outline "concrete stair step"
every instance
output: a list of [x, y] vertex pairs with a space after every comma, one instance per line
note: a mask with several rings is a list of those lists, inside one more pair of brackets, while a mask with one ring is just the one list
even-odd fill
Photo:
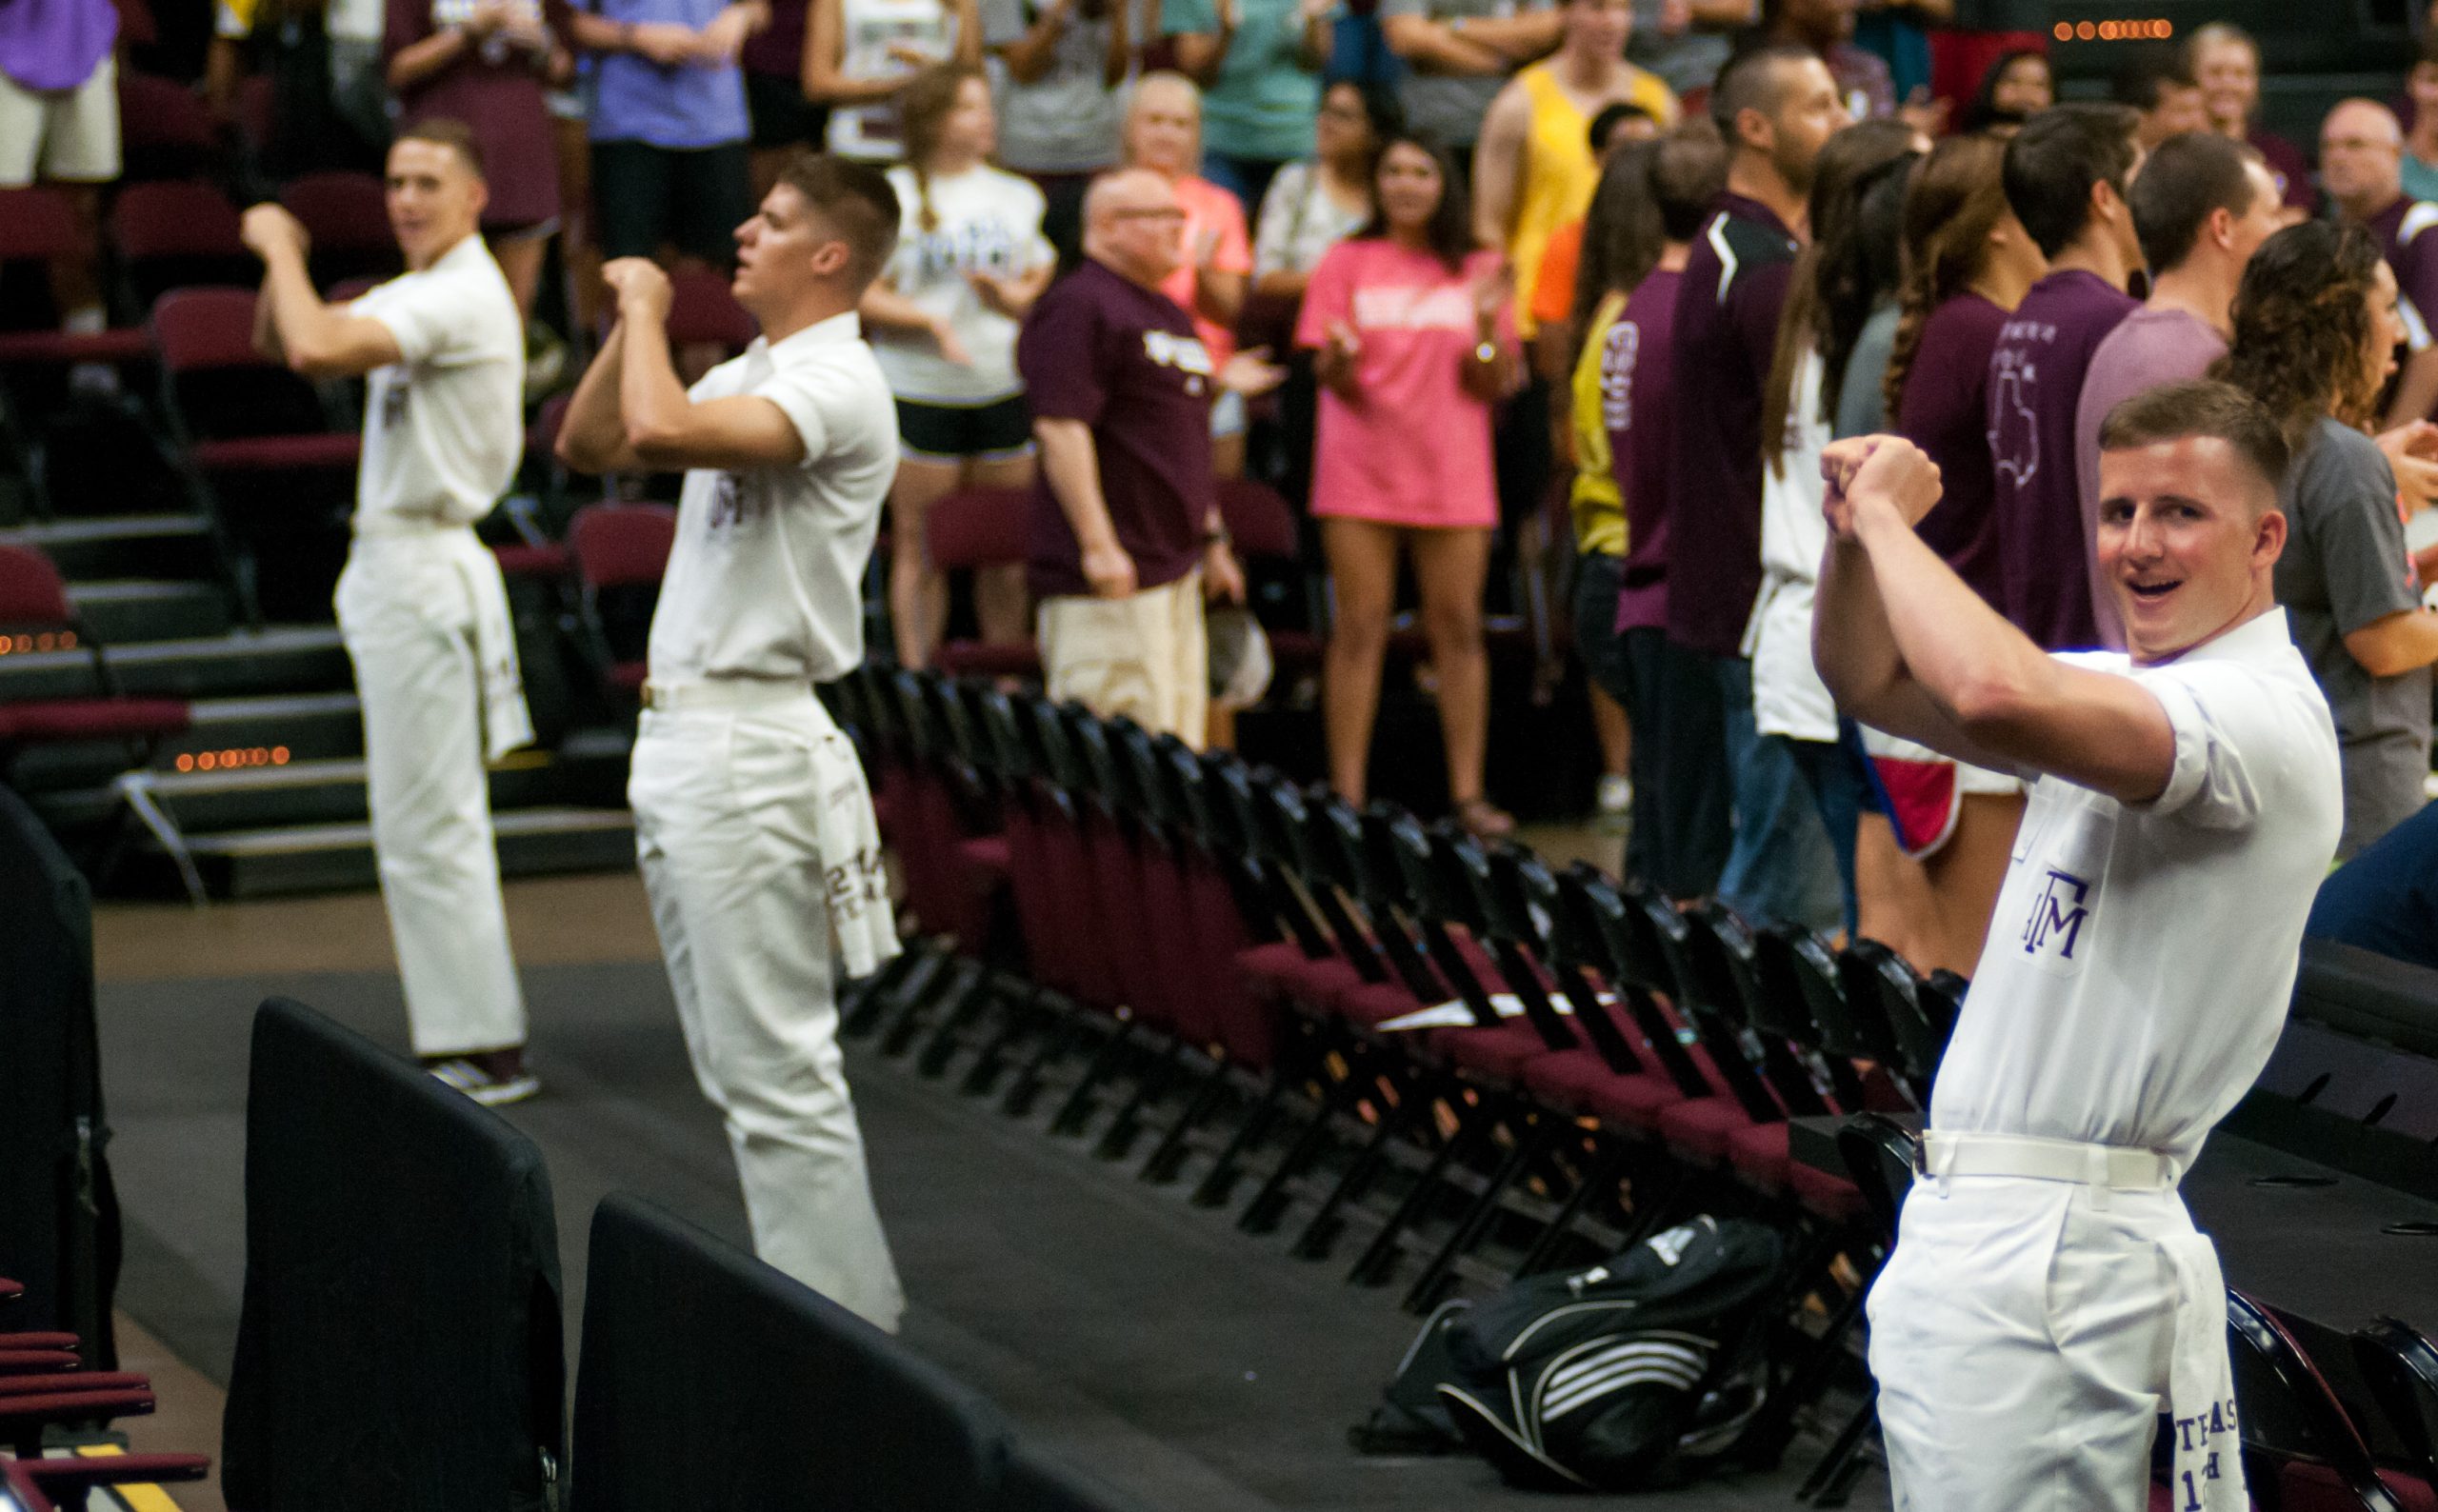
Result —
[[190, 580], [110, 579], [72, 582], [69, 596], [90, 635], [108, 647], [123, 644], [209, 638], [227, 634], [234, 626], [226, 590], [215, 583]]
[[[191, 705], [193, 723], [188, 733], [158, 746], [150, 765], [156, 771], [233, 770], [249, 766], [356, 756], [361, 753], [361, 716], [356, 696], [349, 691], [197, 700]], [[22, 791], [40, 794], [62, 788], [103, 787], [129, 766], [130, 752], [121, 742], [95, 742], [35, 746], [21, 753], [11, 770], [12, 783]]]
[[[282, 826], [356, 823], [368, 817], [366, 766], [361, 758], [250, 763], [232, 769], [217, 767], [157, 774], [151, 788], [155, 799], [191, 842], [218, 833]], [[547, 751], [511, 752], [490, 771], [490, 798], [495, 812], [563, 801], [558, 765]]]
[[[212, 897], [246, 898], [322, 891], [369, 889], [378, 883], [370, 827], [359, 822], [270, 826], [193, 837], [190, 843], [196, 864]], [[496, 812], [493, 822], [502, 872], [511, 876], [621, 869], [634, 865], [632, 819], [627, 810], [548, 806]], [[113, 890], [176, 891], [175, 867], [148, 836], [129, 854]]]
[[208, 519], [199, 514], [182, 512], [64, 518], [0, 527], [0, 542], [41, 547], [70, 580], [141, 577], [218, 581], [218, 567]]
[[[350, 668], [336, 627], [293, 625], [200, 637], [106, 646], [105, 657], [122, 691], [133, 695], [205, 698], [343, 689], [350, 686]], [[80, 648], [0, 655], [0, 701], [90, 696], [94, 692], [90, 653]]]

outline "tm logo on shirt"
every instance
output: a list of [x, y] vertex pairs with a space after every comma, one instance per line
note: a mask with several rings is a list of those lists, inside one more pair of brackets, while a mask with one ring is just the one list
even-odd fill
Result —
[[2089, 913], [2090, 881], [2051, 866], [2033, 897], [2029, 916], [2022, 932], [2024, 951], [2038, 964], [2052, 969], [2078, 970], [2081, 963], [2076, 954]]

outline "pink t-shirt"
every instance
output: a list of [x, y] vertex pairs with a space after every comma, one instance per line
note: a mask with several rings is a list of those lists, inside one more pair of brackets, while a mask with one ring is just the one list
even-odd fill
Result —
[[1201, 178], [1189, 177], [1175, 181], [1174, 192], [1185, 216], [1182, 247], [1185, 260], [1159, 288], [1189, 313], [1217, 372], [1236, 350], [1232, 328], [1206, 317], [1195, 306], [1196, 251], [1205, 236], [1215, 232], [1217, 238], [1211, 261], [1216, 271], [1250, 274], [1251, 249], [1242, 205], [1233, 194]]
[[[1483, 527], [1497, 522], [1489, 407], [1465, 390], [1461, 373], [1476, 343], [1472, 282], [1496, 269], [1498, 253], [1477, 251], [1453, 274], [1436, 257], [1380, 239], [1344, 241], [1329, 250], [1309, 278], [1295, 334], [1299, 348], [1325, 346], [1332, 324], [1345, 321], [1358, 336], [1357, 399], [1350, 403], [1325, 388], [1319, 401], [1311, 507], [1314, 514], [1347, 516], [1413, 527]], [[1502, 341], [1512, 342], [1511, 317], [1502, 314]]]

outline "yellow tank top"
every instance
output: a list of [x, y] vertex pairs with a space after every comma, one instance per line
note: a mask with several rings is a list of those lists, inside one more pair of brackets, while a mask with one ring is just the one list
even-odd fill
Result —
[[[1516, 285], [1516, 319], [1520, 332], [1529, 340], [1537, 326], [1529, 311], [1547, 243], [1556, 229], [1587, 214], [1600, 173], [1589, 141], [1589, 119], [1565, 93], [1548, 62], [1529, 67], [1518, 73], [1531, 107], [1525, 159], [1509, 252]], [[1649, 113], [1663, 128], [1673, 126], [1678, 109], [1674, 96], [1657, 76], [1628, 64], [1631, 81], [1624, 99]]]

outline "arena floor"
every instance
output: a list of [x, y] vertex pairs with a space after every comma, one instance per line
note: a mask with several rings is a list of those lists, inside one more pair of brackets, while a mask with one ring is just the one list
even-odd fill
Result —
[[[1066, 1141], [1021, 1123], [857, 1047], [849, 1056], [880, 1202], [912, 1303], [904, 1336], [913, 1347], [993, 1398], [1036, 1440], [1157, 1507], [1180, 1512], [1432, 1511], [1546, 1504], [1550, 1499], [1508, 1490], [1470, 1459], [1368, 1460], [1348, 1449], [1344, 1431], [1367, 1411], [1416, 1325], [1387, 1292], [1345, 1286], [1341, 1266], [1289, 1259], [1283, 1235], [1260, 1240]], [[119, 1296], [132, 1349], [170, 1353], [199, 1373], [165, 1412], [186, 1447], [217, 1443], [217, 1386], [227, 1376], [243, 1275], [241, 1170], [248, 1016], [265, 994], [290, 994], [403, 1051], [405, 1022], [377, 899], [365, 895], [210, 907], [104, 905], [96, 920], [103, 1053], [129, 1252]], [[549, 1092], [508, 1114], [543, 1146], [555, 1183], [572, 1356], [584, 1285], [582, 1242], [591, 1207], [610, 1189], [633, 1190], [739, 1243], [746, 1228], [724, 1135], [691, 1082], [637, 880], [613, 874], [510, 884], [510, 920], [533, 1012], [533, 1058]], [[1633, 1502], [1687, 1510], [1783, 1506], [1818, 1444], [1804, 1442], [1782, 1470]], [[179, 1489], [187, 1512], [220, 1506], [210, 1486]], [[1885, 1507], [1885, 1482], [1872, 1477], [1853, 1504]]]

